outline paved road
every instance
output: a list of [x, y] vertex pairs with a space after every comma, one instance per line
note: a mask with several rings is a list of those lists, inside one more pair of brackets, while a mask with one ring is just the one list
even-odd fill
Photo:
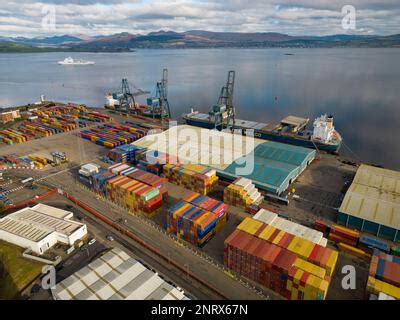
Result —
[[[81, 188], [69, 171], [58, 175], [52, 176], [46, 179], [50, 183], [62, 189], [85, 203], [95, 210], [96, 210], [117, 222], [122, 218], [127, 221], [125, 225], [128, 229], [147, 243], [159, 250], [178, 264], [186, 268], [199, 277], [219, 290], [223, 295], [229, 299], [259, 299], [274, 298], [279, 299], [279, 297], [271, 291], [268, 297], [259, 295], [254, 289], [246, 287], [241, 283], [225, 274], [223, 270], [217, 267], [198, 255], [188, 248], [179, 245], [167, 235], [161, 232], [138, 217], [131, 215], [110, 203], [97, 199], [92, 192]], [[192, 286], [196, 286], [204, 292], [205, 288], [200, 286], [190, 279], [186, 279], [185, 282], [191, 283]], [[219, 298], [214, 294], [208, 293], [208, 298]], [[133, 244], [133, 240], [129, 239], [129, 243]], [[154, 260], [158, 258], [153, 256]], [[147, 255], [152, 256], [152, 254]]]

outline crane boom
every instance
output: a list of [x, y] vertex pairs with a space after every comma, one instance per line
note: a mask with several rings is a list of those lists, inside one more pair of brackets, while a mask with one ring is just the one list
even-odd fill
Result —
[[162, 74], [162, 79], [156, 83], [156, 89], [155, 96], [147, 99], [147, 102], [152, 114], [154, 119], [158, 114], [162, 120], [166, 118], [171, 118], [170, 107], [168, 99], [168, 69], [164, 68]]
[[236, 113], [235, 112], [235, 108], [233, 104], [233, 98], [235, 79], [235, 71], [229, 71], [226, 85], [222, 87], [220, 93], [217, 104], [212, 107], [209, 113], [213, 120], [215, 129], [219, 129], [221, 130], [226, 129], [234, 130]]

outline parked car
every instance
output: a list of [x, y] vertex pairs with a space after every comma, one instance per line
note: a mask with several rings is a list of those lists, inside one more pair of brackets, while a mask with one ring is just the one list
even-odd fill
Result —
[[94, 239], [91, 239], [88, 243], [89, 246], [94, 244], [96, 241], [96, 239], [92, 238]]
[[111, 235], [107, 235], [106, 238], [108, 241], [114, 241], [114, 237]]

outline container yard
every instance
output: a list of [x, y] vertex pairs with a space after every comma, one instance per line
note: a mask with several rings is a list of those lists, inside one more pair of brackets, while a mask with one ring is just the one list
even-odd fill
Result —
[[96, 111], [90, 111], [84, 105], [70, 104], [64, 105], [62, 104], [36, 108], [37, 109], [28, 111], [29, 117], [14, 129], [12, 128], [0, 130], [0, 142], [2, 142], [10, 145], [18, 143], [24, 143], [30, 140], [47, 137], [61, 133], [72, 131], [79, 128], [86, 127], [89, 123], [107, 122], [112, 121], [112, 117]]
[[[220, 164], [206, 165], [192, 158], [200, 157], [195, 144], [190, 145], [192, 151], [184, 152], [180, 149], [185, 143], [178, 141], [176, 152], [151, 144], [150, 132], [155, 136], [168, 138], [169, 131], [153, 133], [152, 129], [161, 130], [154, 123], [136, 119], [129, 120], [114, 113], [115, 122], [79, 120], [82, 124], [64, 134], [52, 134], [44, 139], [33, 138], [22, 144], [3, 145], [4, 154], [0, 159], [8, 167], [42, 167], [49, 175], [56, 174], [53, 181], [58, 187], [65, 182], [63, 189], [73, 191], [78, 182], [105, 199], [97, 202], [109, 201], [119, 205], [118, 210], [133, 213], [150, 220], [188, 245], [195, 246], [202, 252], [264, 291], [273, 293], [290, 300], [367, 299], [371, 295], [387, 299], [396, 298], [396, 286], [386, 270], [385, 278], [380, 275], [368, 278], [371, 257], [377, 249], [396, 258], [398, 247], [390, 241], [390, 237], [384, 240], [380, 231], [373, 236], [365, 233], [366, 220], [362, 229], [351, 224], [351, 217], [348, 224], [340, 222], [336, 210], [357, 180], [356, 169], [360, 170], [357, 165], [346, 163], [340, 157], [321, 153], [318, 161], [314, 161], [316, 154], [314, 150], [295, 147], [255, 140], [255, 147], [246, 151], [243, 140], [241, 153], [237, 143], [229, 144], [222, 139], [233, 135], [226, 133], [216, 134], [221, 137], [220, 144], [215, 143], [209, 152], [210, 157], [226, 156], [229, 162]], [[256, 177], [230, 175], [226, 169], [234, 163], [228, 156], [232, 152], [238, 160], [249, 154], [255, 154], [256, 164], [255, 169], [262, 167], [277, 183], [273, 186], [258, 172]], [[338, 270], [349, 264], [355, 265], [358, 275], [356, 292], [344, 292], [340, 285], [342, 276]], [[60, 168], [51, 166], [53, 152], [64, 152], [71, 161]], [[278, 195], [286, 197], [287, 203], [272, 202], [269, 195]], [[69, 168], [77, 173], [75, 183], [70, 173], [60, 173]], [[176, 130], [180, 131], [190, 126], [178, 126]], [[89, 196], [82, 193], [81, 197], [85, 200]], [[350, 187], [348, 191], [344, 188], [347, 182]], [[44, 116], [37, 112], [38, 119]]]
[[[133, 142], [147, 135], [149, 131], [154, 129], [154, 127], [140, 125], [130, 121], [126, 121], [124, 124], [120, 124], [110, 123], [98, 126], [99, 127], [88, 129], [90, 130], [84, 130], [80, 132], [80, 136], [84, 139], [89, 140], [99, 145], [109, 148], [114, 148], [118, 146]], [[112, 153], [110, 157], [113, 157]], [[124, 150], [122, 149], [116, 149], [119, 150]]]

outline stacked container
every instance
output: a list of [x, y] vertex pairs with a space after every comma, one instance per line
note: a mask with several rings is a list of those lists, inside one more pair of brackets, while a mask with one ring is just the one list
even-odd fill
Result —
[[167, 221], [167, 231], [174, 234], [183, 239], [193, 244], [201, 247], [218, 231], [220, 230], [225, 223], [226, 219], [226, 214], [218, 217], [213, 213], [204, 209], [198, 207], [184, 201], [180, 201], [168, 210]]
[[191, 192], [191, 193], [182, 199], [184, 201], [203, 209], [211, 212], [217, 217], [219, 217], [227, 213], [228, 205], [222, 202], [203, 195], [196, 192]]
[[134, 212], [143, 214], [148, 217], [152, 217], [160, 211], [162, 204], [162, 196], [157, 188], [154, 188], [140, 182], [124, 176], [118, 176], [107, 181], [107, 195], [113, 202], [118, 203], [130, 210]]
[[263, 198], [253, 183], [249, 179], [243, 178], [238, 178], [231, 184], [224, 189], [224, 202], [228, 204], [246, 209], [251, 205], [255, 204], [256, 206], [262, 202]]
[[144, 149], [136, 152], [135, 154], [135, 158], [134, 162], [138, 168], [158, 175], [162, 174], [164, 165], [167, 163], [174, 164], [178, 164], [180, 163], [178, 158], [167, 153], [163, 153], [158, 151]]
[[134, 162], [135, 158], [135, 152], [139, 150], [142, 149], [133, 145], [127, 144], [126, 145], [122, 145], [117, 147], [113, 149], [108, 152], [107, 157], [111, 160], [116, 163], [124, 162], [129, 163]]
[[314, 224], [314, 229], [315, 229], [324, 233], [325, 234], [329, 233], [330, 229], [330, 224], [327, 222], [323, 220], [317, 219]]
[[166, 180], [165, 178], [160, 177], [156, 175], [143, 170], [131, 167], [131, 168], [127, 169], [120, 173], [121, 174], [126, 176], [130, 178], [141, 182], [152, 187], [157, 188], [162, 196], [164, 197], [167, 195]]
[[287, 299], [298, 300], [324, 300], [328, 290], [330, 277], [326, 275], [326, 270], [308, 262], [300, 258], [290, 251], [275, 244], [253, 236], [241, 230], [236, 230], [225, 240], [224, 247], [224, 263], [226, 267], [273, 290]]
[[58, 105], [47, 107], [43, 107], [37, 110], [33, 110], [29, 111], [30, 116], [28, 120], [21, 123], [17, 130], [13, 129], [9, 129], [0, 131], [0, 140], [7, 144], [22, 143], [32, 139], [46, 137], [57, 134], [70, 131], [78, 128], [86, 126], [86, 121], [104, 122], [113, 120], [112, 118], [98, 112], [88, 112], [85, 106], [69, 104], [70, 105]]
[[158, 189], [160, 193], [163, 197], [167, 195], [166, 179], [145, 171], [128, 165], [123, 163], [119, 163], [108, 168], [109, 171], [115, 174], [126, 176], [130, 178], [141, 182], [147, 185]]
[[115, 148], [115, 147], [135, 141], [146, 135], [149, 129], [143, 127], [141, 128], [135, 127], [130, 124], [105, 124], [89, 130], [84, 130], [80, 132], [81, 137], [85, 139], [89, 140], [97, 144], [110, 148]]
[[111, 172], [107, 171], [103, 169], [100, 169], [98, 173], [92, 175], [90, 179], [91, 179], [91, 185], [94, 191], [99, 194], [105, 197], [107, 197], [108, 196], [107, 191], [107, 182], [117, 176], [117, 175]]
[[4, 142], [8, 144], [17, 143], [22, 143], [27, 141], [31, 139], [31, 135], [26, 134], [20, 131], [15, 130], [11, 129], [6, 129], [8, 130], [1, 130], [0, 133]]
[[375, 249], [372, 256], [369, 272], [367, 287], [367, 291], [374, 294], [378, 294], [382, 292], [397, 299], [400, 299], [400, 258], [380, 251]]
[[271, 211], [266, 209], [260, 209], [253, 217], [253, 219], [257, 220], [269, 225], [278, 229], [320, 245], [326, 248], [327, 239], [323, 237], [323, 233], [294, 222], [288, 220], [280, 217], [277, 213]]
[[218, 178], [215, 170], [205, 166], [194, 164], [166, 164], [163, 168], [164, 175], [170, 182], [183, 187], [201, 194], [207, 195], [210, 192], [214, 190], [218, 183]]
[[328, 276], [332, 276], [335, 268], [338, 257], [338, 252], [332, 249], [320, 245], [303, 238], [294, 235], [252, 218], [245, 218], [241, 224], [237, 228], [237, 229], [285, 249], [293, 253], [299, 257], [326, 270]]
[[48, 163], [47, 159], [42, 157], [31, 155], [27, 156], [34, 162], [34, 165], [40, 169], [47, 165]]
[[332, 225], [330, 229], [329, 235], [329, 239], [336, 242], [341, 243], [339, 242], [344, 243], [353, 246], [357, 246], [358, 240], [361, 234], [357, 231], [353, 230], [337, 225]]
[[387, 242], [368, 235], [361, 235], [359, 239], [359, 246], [360, 248], [365, 250], [367, 253], [372, 254], [373, 250], [376, 249], [388, 253], [390, 253], [390, 246]]

